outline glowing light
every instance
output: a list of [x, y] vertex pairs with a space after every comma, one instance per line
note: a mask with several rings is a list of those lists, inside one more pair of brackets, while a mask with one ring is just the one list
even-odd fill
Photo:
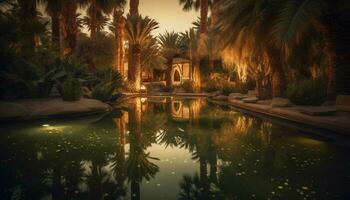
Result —
[[144, 90], [148, 90], [147, 89], [145, 85], [141, 85], [141, 90], [146, 91]]
[[50, 125], [48, 124], [43, 124], [42, 127], [50, 127]]
[[147, 101], [147, 98], [141, 98], [141, 102], [144, 103]]

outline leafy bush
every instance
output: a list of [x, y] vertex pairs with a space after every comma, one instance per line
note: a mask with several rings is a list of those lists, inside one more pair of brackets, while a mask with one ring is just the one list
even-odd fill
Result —
[[97, 72], [96, 75], [96, 80], [95, 80], [97, 84], [93, 87], [92, 94], [92, 98], [95, 99], [105, 102], [112, 102], [116, 100], [120, 97], [120, 94], [118, 93], [118, 89], [120, 89], [123, 83], [123, 81], [122, 77], [119, 72], [116, 71], [112, 69], [108, 68], [109, 69], [103, 69]]
[[62, 89], [62, 99], [65, 101], [76, 101], [80, 100], [81, 96], [81, 85], [78, 79], [71, 77], [69, 77], [64, 83]]
[[289, 85], [287, 91], [287, 96], [294, 104], [301, 105], [312, 105], [317, 106], [322, 104], [326, 99], [326, 81], [322, 79], [317, 79], [319, 80], [305, 80], [299, 81]]
[[226, 81], [228, 82], [224, 82], [223, 85], [222, 92], [224, 95], [228, 95], [232, 93], [240, 93], [240, 89], [236, 87], [237, 86], [233, 83]]
[[91, 97], [91, 98], [99, 100], [105, 102], [109, 101], [112, 97], [112, 93], [113, 91], [107, 89], [102, 87], [96, 87], [92, 90]]
[[212, 79], [210, 80], [206, 83], [206, 91], [209, 92], [221, 91], [223, 88], [219, 81]]
[[181, 86], [185, 91], [185, 92], [189, 93], [193, 93], [195, 90], [193, 81], [192, 81], [187, 80], [183, 82]]

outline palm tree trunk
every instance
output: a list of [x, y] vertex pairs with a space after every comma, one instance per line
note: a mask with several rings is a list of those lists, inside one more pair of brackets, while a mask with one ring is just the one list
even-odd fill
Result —
[[349, 50], [350, 42], [349, 40], [350, 36], [350, 26], [347, 21], [337, 14], [325, 16], [320, 19], [320, 26], [323, 33], [326, 47], [326, 51], [328, 58], [328, 79], [327, 96], [329, 100], [334, 100], [337, 95], [350, 95], [350, 48]]
[[52, 45], [55, 49], [59, 50], [60, 46], [60, 13], [55, 13], [51, 15], [51, 20], [52, 38]]
[[131, 16], [138, 16], [139, 14], [139, 9], [138, 11], [139, 4], [139, 0], [130, 0], [130, 8], [129, 12]]
[[90, 38], [95, 38], [97, 31], [97, 9], [96, 0], [91, 0], [90, 8], [91, 22], [91, 27]]
[[168, 68], [166, 70], [166, 85], [167, 87], [171, 87], [172, 85], [172, 68], [173, 70], [172, 66], [173, 62], [172, 64], [172, 58], [171, 61], [169, 59], [167, 66], [168, 64]]
[[116, 45], [115, 60], [115, 69], [117, 69], [123, 77], [124, 75], [124, 42], [125, 34], [124, 36], [125, 21], [123, 15], [123, 11], [118, 9], [115, 9], [114, 12], [114, 22], [116, 27], [115, 34]]
[[201, 19], [200, 20], [200, 33], [202, 34], [206, 34], [208, 30], [208, 24], [207, 26], [208, 16], [209, 4], [209, 0], [201, 0], [201, 4], [200, 15]]
[[[133, 61], [132, 53], [132, 49], [133, 48], [129, 47], [129, 51], [128, 62], [129, 63], [128, 70], [128, 78], [133, 81], [134, 77], [133, 77], [136, 72], [135, 73], [135, 68], [132, 67], [134, 66], [130, 66], [130, 63], [134, 62]], [[138, 11], [139, 4], [139, 0], [130, 0], [130, 2], [129, 7], [130, 5], [129, 14], [132, 16], [138, 16], [139, 14], [139, 9]], [[129, 42], [130, 44], [130, 41]]]
[[133, 68], [135, 73], [134, 72], [133, 79], [133, 80], [135, 84], [135, 89], [138, 93], [140, 91], [141, 87], [141, 45], [137, 44], [133, 45], [132, 46], [132, 64], [131, 68]]
[[24, 47], [34, 52], [35, 48], [35, 35], [32, 30], [31, 31], [29, 27], [29, 23], [32, 23], [37, 20], [37, 7], [36, 0], [18, 0], [19, 8], [19, 18], [22, 24], [21, 29], [24, 40]]
[[280, 52], [277, 48], [271, 46], [267, 48], [267, 53], [272, 73], [272, 97], [274, 98], [279, 97], [283, 97], [285, 96], [286, 86], [286, 80], [285, 73], [283, 68], [282, 63]]
[[77, 19], [76, 11], [77, 12], [78, 5], [76, 1], [77, 0], [63, 0], [63, 6], [64, 8], [62, 12], [62, 30], [64, 42], [64, 47], [63, 54], [66, 55], [73, 55], [76, 47], [78, 28]]
[[[210, 26], [212, 30], [217, 24], [219, 16], [219, 4], [218, 0], [214, 0], [213, 3], [211, 10], [211, 22]], [[210, 42], [212, 43], [211, 46], [211, 52], [209, 52], [209, 57], [208, 55], [209, 63], [209, 73], [212, 72], [215, 66], [215, 61], [217, 58], [218, 57], [213, 49], [215, 49], [215, 36], [211, 35], [211, 37], [213, 37]]]

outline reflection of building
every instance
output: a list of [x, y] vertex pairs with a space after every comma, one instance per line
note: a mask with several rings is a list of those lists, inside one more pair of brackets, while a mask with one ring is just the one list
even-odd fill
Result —
[[191, 101], [187, 103], [184, 102], [184, 100], [171, 99], [170, 102], [171, 106], [170, 104], [172, 118], [176, 121], [190, 121], [196, 119], [198, 119], [202, 103], [201, 99], [196, 99]]

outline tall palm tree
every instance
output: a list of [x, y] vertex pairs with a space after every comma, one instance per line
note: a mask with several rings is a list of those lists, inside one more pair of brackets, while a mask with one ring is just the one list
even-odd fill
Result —
[[129, 7], [130, 7], [129, 14], [132, 16], [138, 16], [139, 14], [139, 8], [138, 10], [139, 4], [139, 0], [130, 0]]
[[276, 17], [275, 23], [272, 33], [276, 43], [281, 46], [288, 46], [293, 48], [293, 44], [298, 43], [303, 36], [305, 36], [305, 30], [311, 26], [315, 26], [323, 35], [324, 42], [326, 46], [326, 52], [328, 59], [328, 89], [327, 93], [329, 99], [335, 99], [336, 95], [350, 95], [350, 86], [349, 82], [350, 78], [350, 51], [349, 47], [350, 43], [350, 3], [346, 0], [340, 0], [336, 1], [324, 0], [319, 1], [313, 0], [303, 0], [299, 1], [283, 0], [280, 12]]
[[62, 7], [64, 8], [61, 13], [62, 17], [61, 25], [62, 31], [61, 29], [64, 44], [63, 45], [64, 48], [62, 54], [65, 55], [72, 55], [74, 52], [76, 47], [77, 39], [77, 34], [79, 30], [77, 18], [78, 18], [77, 9], [78, 11], [78, 0], [62, 0]]
[[284, 64], [281, 50], [279, 48], [275, 43], [270, 40], [270, 34], [274, 24], [271, 23], [279, 12], [278, 5], [273, 5], [274, 1], [265, 0], [259, 1], [255, 1], [251, 0], [247, 1], [234, 1], [224, 0], [221, 2], [220, 13], [220, 17], [218, 23], [218, 32], [224, 46], [228, 44], [233, 44], [234, 48], [238, 48], [238, 54], [242, 53], [241, 47], [247, 46], [247, 42], [249, 42], [251, 38], [255, 38], [256, 42], [253, 44], [261, 44], [259, 45], [249, 46], [253, 48], [264, 56], [266, 56], [271, 69], [272, 83], [272, 97], [282, 97], [285, 95], [286, 87], [286, 80], [284, 68]]
[[115, 56], [115, 62], [113, 67], [117, 70], [124, 76], [124, 44], [125, 36], [124, 32], [125, 26], [124, 9], [125, 3], [126, 5], [126, 0], [114, 0], [113, 9], [113, 20], [110, 29], [114, 34], [115, 38], [116, 49]]
[[62, 5], [62, 1], [56, 0], [42, 0], [45, 4], [46, 2], [46, 12], [51, 18], [51, 24], [52, 44], [54, 48], [59, 49], [60, 45], [60, 18], [61, 12], [63, 8]]
[[171, 82], [172, 78], [171, 76], [173, 60], [175, 56], [180, 55], [181, 51], [180, 42], [180, 36], [178, 33], [172, 32], [167, 32], [158, 36], [158, 40], [162, 50], [161, 49], [162, 54], [167, 60], [167, 61], [166, 82], [167, 86], [171, 86], [172, 80]]
[[106, 16], [104, 14], [108, 15], [112, 13], [114, 8], [116, 4], [120, 4], [124, 1], [120, 0], [81, 0], [81, 1], [84, 6], [88, 6], [87, 12], [88, 16], [87, 20], [86, 21], [90, 30], [90, 36], [91, 38], [95, 38], [97, 32], [103, 29], [106, 24], [107, 23], [101, 23]]
[[212, 2], [211, 0], [179, 0], [180, 5], [183, 5], [183, 10], [185, 11], [189, 11], [193, 9], [197, 11], [200, 10], [200, 34], [206, 34], [208, 30], [207, 28], [208, 26], [207, 24], [208, 20], [208, 16], [209, 6], [211, 6]]
[[[136, 17], [139, 16], [139, 0], [130, 0], [129, 3], [129, 15]], [[133, 74], [135, 74], [135, 73], [134, 69], [129, 67], [128, 70], [128, 79], [131, 80], [133, 79]], [[130, 47], [128, 50], [128, 63], [132, 63], [132, 56], [131, 58], [132, 53], [132, 49]]]
[[34, 52], [35, 44], [35, 36], [34, 32], [30, 30], [30, 28], [29, 24], [33, 23], [37, 21], [37, 4], [36, 0], [18, 0], [19, 10], [19, 18], [22, 24], [21, 29], [25, 43], [24, 45], [29, 49], [30, 49]]
[[190, 60], [191, 62], [191, 74], [192, 80], [197, 91], [200, 89], [201, 85], [201, 77], [199, 63], [200, 65], [200, 56], [198, 52], [198, 32], [193, 28], [189, 29], [191, 30], [185, 32], [181, 34], [181, 38], [180, 41], [182, 50]]
[[131, 55], [130, 55], [132, 59], [129, 59], [129, 67], [134, 73], [131, 80], [135, 83], [135, 90], [140, 92], [141, 86], [141, 51], [143, 47], [152, 37], [151, 32], [158, 28], [158, 23], [154, 20], [147, 17], [143, 18], [142, 16], [134, 16], [128, 15], [125, 28], [126, 36], [129, 42], [129, 47], [131, 50]]

